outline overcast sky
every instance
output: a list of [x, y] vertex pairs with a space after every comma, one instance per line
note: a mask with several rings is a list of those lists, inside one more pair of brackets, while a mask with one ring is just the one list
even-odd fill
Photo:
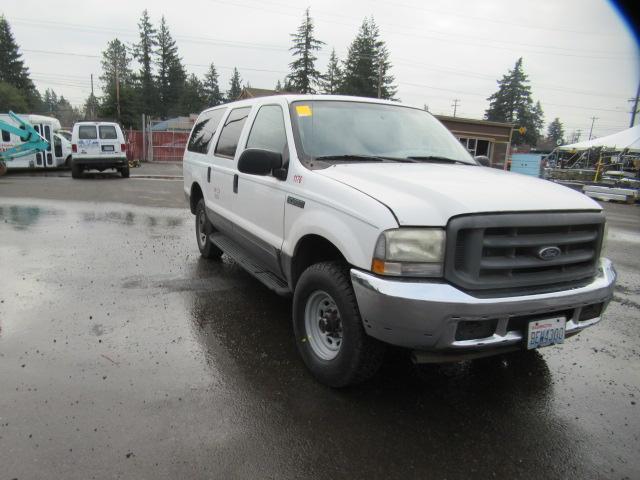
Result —
[[459, 98], [458, 116], [481, 118], [488, 105], [486, 98], [496, 90], [496, 82], [522, 55], [535, 100], [541, 100], [546, 124], [558, 115], [568, 132], [581, 128], [584, 138], [588, 135], [592, 116], [596, 116], [594, 136], [610, 134], [629, 126], [630, 97], [634, 96], [640, 79], [640, 52], [631, 31], [610, 4], [603, 0], [428, 0], [306, 0], [171, 0], [109, 2], [92, 0], [47, 2], [27, 0], [3, 0], [0, 11], [7, 17], [38, 89], [52, 88], [79, 106], [90, 92], [90, 74], [94, 73], [99, 88], [100, 54], [110, 39], [117, 37], [129, 44], [137, 41], [137, 21], [145, 7], [156, 25], [164, 14], [188, 71], [201, 77], [212, 60], [219, 67], [221, 85], [226, 91], [232, 67], [237, 66], [244, 81], [255, 87], [272, 88], [288, 71], [290, 35], [299, 25], [305, 8], [310, 5], [318, 37], [327, 44], [319, 56], [319, 67], [323, 71], [332, 47], [343, 58], [364, 16], [373, 15], [390, 50], [400, 101], [415, 105], [427, 104], [432, 113], [452, 114], [452, 99]]

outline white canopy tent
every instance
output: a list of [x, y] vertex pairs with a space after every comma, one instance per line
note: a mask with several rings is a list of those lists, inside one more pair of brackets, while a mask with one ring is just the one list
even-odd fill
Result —
[[640, 152], [640, 124], [625, 130], [611, 135], [590, 140], [557, 147], [558, 150], [565, 151], [576, 151], [587, 150], [591, 148], [603, 147], [610, 150], [621, 151], [627, 149], [631, 152]]

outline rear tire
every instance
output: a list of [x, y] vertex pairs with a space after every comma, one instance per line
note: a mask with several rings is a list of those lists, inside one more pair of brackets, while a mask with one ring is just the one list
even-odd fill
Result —
[[382, 363], [386, 346], [365, 333], [355, 295], [351, 283], [348, 269], [341, 262], [321, 262], [311, 266], [303, 272], [296, 286], [293, 302], [293, 326], [297, 346], [305, 364], [314, 376], [322, 383], [332, 387], [343, 387], [361, 382], [375, 375]]
[[71, 167], [72, 178], [76, 179], [81, 178], [82, 174], [82, 167], [72, 162]]
[[126, 166], [121, 168], [120, 171], [121, 174], [123, 178], [129, 178], [130, 176], [130, 171], [128, 163]]
[[200, 199], [197, 204], [195, 215], [195, 228], [198, 247], [202, 257], [209, 259], [220, 258], [223, 252], [211, 242], [209, 236], [215, 229], [207, 217], [204, 199]]

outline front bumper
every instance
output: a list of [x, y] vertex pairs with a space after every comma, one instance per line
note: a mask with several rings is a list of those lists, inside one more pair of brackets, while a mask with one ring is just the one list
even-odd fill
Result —
[[[383, 278], [357, 269], [351, 269], [351, 278], [366, 332], [373, 337], [387, 343], [418, 350], [450, 355], [469, 353], [471, 357], [485, 352], [523, 348], [526, 331], [522, 327], [529, 316], [549, 317], [561, 314], [567, 314], [566, 335], [570, 336], [601, 321], [601, 314], [583, 321], [579, 321], [582, 308], [594, 304], [602, 303], [602, 312], [612, 297], [616, 274], [612, 264], [608, 259], [601, 259], [596, 277], [587, 285], [561, 291], [511, 297], [483, 298], [475, 297], [447, 283]], [[460, 322], [494, 322], [496, 326], [493, 334], [483, 338], [456, 340], [456, 334]], [[517, 322], [520, 317], [525, 322]]]

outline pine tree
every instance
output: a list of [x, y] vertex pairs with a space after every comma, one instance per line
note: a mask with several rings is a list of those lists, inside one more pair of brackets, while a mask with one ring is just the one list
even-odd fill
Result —
[[14, 111], [20, 113], [29, 111], [29, 106], [25, 97], [19, 89], [5, 81], [0, 81], [0, 112]]
[[[30, 77], [28, 68], [24, 65], [19, 48], [15, 40], [9, 24], [3, 15], [0, 15], [0, 82], [5, 82], [14, 87], [27, 104], [27, 107], [31, 109], [38, 109], [40, 106], [40, 96], [33, 83]], [[5, 93], [12, 91], [11, 97], [15, 97], [16, 92], [5, 87]], [[20, 105], [21, 103], [20, 99], [14, 98]], [[27, 110], [22, 108], [18, 110]]]
[[233, 74], [230, 81], [230, 87], [227, 93], [227, 97], [228, 101], [235, 101], [239, 97], [242, 92], [242, 84], [240, 75], [237, 69], [238, 68], [234, 68]]
[[186, 80], [181, 103], [182, 107], [182, 114], [199, 113], [207, 106], [207, 95], [205, 91], [203, 83], [192, 73]]
[[342, 75], [343, 75], [339, 60], [334, 49], [333, 49], [330, 56], [326, 73], [322, 77], [321, 82], [322, 92], [328, 94], [334, 94], [338, 93], [342, 80]]
[[158, 72], [157, 83], [158, 94], [160, 103], [158, 110], [160, 118], [166, 118], [171, 114], [177, 113], [180, 109], [179, 102], [183, 93], [186, 77], [186, 73], [179, 56], [177, 46], [170, 33], [164, 16], [162, 16], [160, 26], [157, 37], [158, 44], [157, 57]]
[[523, 61], [520, 57], [513, 68], [498, 81], [498, 90], [488, 98], [490, 104], [484, 115], [487, 120], [514, 123], [517, 129], [523, 127], [527, 130], [522, 134], [515, 130], [511, 141], [517, 145], [524, 144], [535, 145], [540, 135], [543, 124], [543, 113], [539, 101], [534, 105], [528, 78], [523, 69]]
[[[100, 103], [99, 116], [103, 118], [109, 118], [118, 120], [126, 127], [137, 125], [138, 121], [136, 110], [137, 102], [136, 93], [133, 83], [133, 76], [130, 65], [131, 59], [123, 42], [116, 38], [108, 43], [106, 50], [102, 54], [102, 73], [100, 77], [104, 93]], [[116, 86], [117, 82], [119, 86], [119, 103]], [[118, 115], [118, 102], [120, 107], [120, 115]]]
[[298, 28], [297, 33], [290, 35], [293, 41], [293, 45], [290, 49], [294, 57], [294, 61], [288, 65], [292, 71], [289, 75], [289, 83], [291, 88], [297, 92], [307, 94], [316, 93], [315, 87], [318, 85], [321, 78], [321, 74], [315, 67], [315, 63], [317, 59], [314, 52], [320, 50], [324, 43], [314, 37], [314, 27], [313, 22], [310, 16], [310, 9], [307, 7], [302, 24]]
[[347, 57], [343, 64], [343, 75], [340, 87], [340, 93], [359, 96], [372, 97], [379, 97], [385, 99], [394, 99], [397, 89], [393, 84], [394, 78], [389, 72], [391, 68], [388, 51], [385, 42], [380, 39], [380, 31], [373, 18], [365, 18], [356, 37], [349, 48]]
[[211, 107], [224, 103], [224, 97], [220, 91], [217, 71], [213, 63], [211, 63], [207, 72], [204, 78], [203, 87], [206, 99], [206, 106]]
[[277, 92], [282, 92], [283, 90], [282, 84], [280, 80], [278, 79], [274, 89]]
[[156, 37], [157, 33], [150, 20], [147, 9], [145, 9], [142, 14], [138, 24], [139, 34], [139, 42], [133, 46], [133, 55], [140, 65], [140, 69], [136, 76], [139, 83], [141, 108], [142, 112], [150, 114], [155, 114], [157, 109], [157, 94], [154, 82], [153, 73], [153, 59], [158, 42]]
[[549, 124], [547, 132], [547, 139], [553, 142], [554, 145], [561, 145], [565, 143], [564, 136], [564, 131], [563, 126], [558, 117], [557, 117]]
[[85, 102], [83, 108], [84, 112], [83, 119], [86, 120], [97, 120], [97, 113], [99, 110], [99, 104], [98, 100], [94, 94], [90, 93]]

